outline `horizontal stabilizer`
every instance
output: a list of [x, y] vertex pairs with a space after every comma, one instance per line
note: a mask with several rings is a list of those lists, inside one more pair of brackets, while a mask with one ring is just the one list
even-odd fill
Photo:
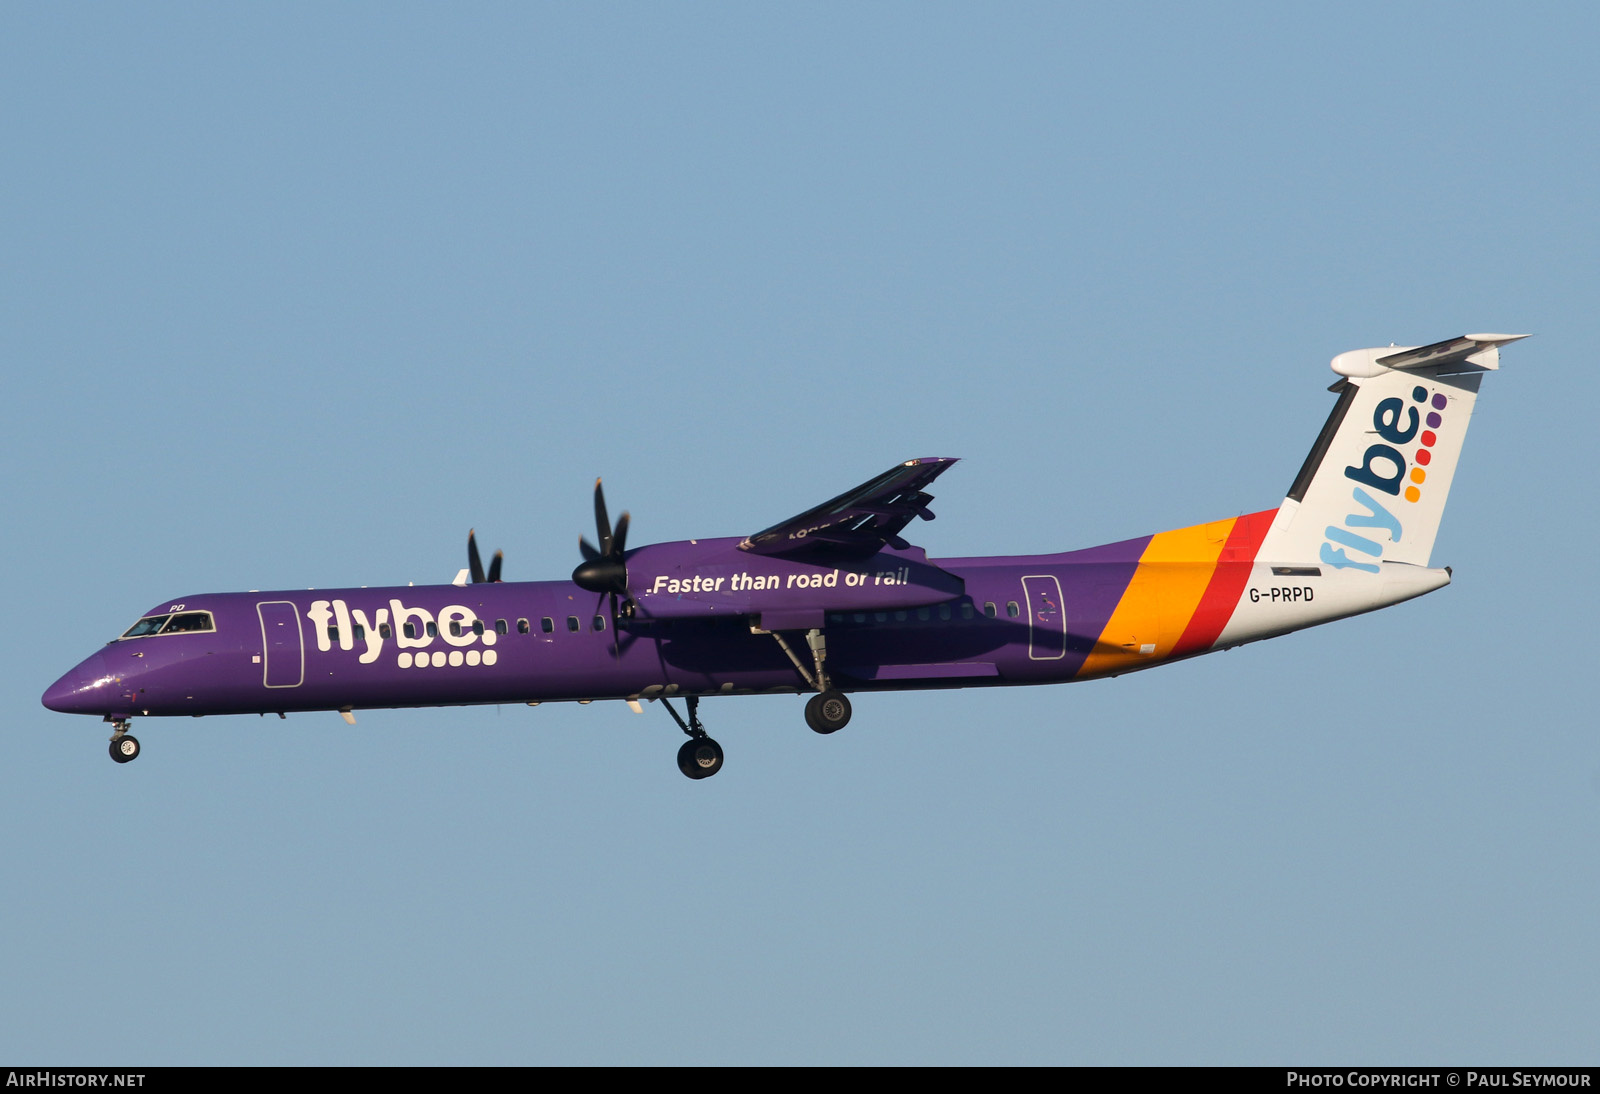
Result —
[[1332, 370], [1341, 375], [1353, 378], [1367, 378], [1376, 376], [1386, 369], [1413, 369], [1451, 365], [1460, 363], [1486, 370], [1498, 369], [1498, 347], [1524, 339], [1529, 335], [1481, 333], [1465, 335], [1419, 347], [1391, 347], [1350, 351], [1339, 355], [1331, 362]]
[[[1412, 368], [1424, 365], [1439, 365], [1470, 359], [1484, 349], [1496, 349], [1501, 346], [1524, 338], [1528, 335], [1477, 334], [1463, 336], [1421, 347], [1402, 351], [1379, 358], [1378, 363], [1390, 368]], [[1494, 363], [1481, 365], [1486, 368], [1498, 368], [1497, 354]]]

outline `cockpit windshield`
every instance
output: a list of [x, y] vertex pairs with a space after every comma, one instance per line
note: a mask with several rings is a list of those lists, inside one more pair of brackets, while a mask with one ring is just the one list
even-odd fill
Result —
[[162, 615], [143, 618], [125, 632], [121, 637], [126, 638], [140, 637], [158, 633], [162, 626], [169, 620], [170, 616]]
[[160, 633], [165, 634], [191, 632], [211, 631], [215, 629], [210, 612], [183, 612], [171, 616], [168, 622], [162, 629]]
[[143, 617], [120, 637], [126, 639], [157, 635], [215, 631], [212, 613], [203, 611], [189, 611]]

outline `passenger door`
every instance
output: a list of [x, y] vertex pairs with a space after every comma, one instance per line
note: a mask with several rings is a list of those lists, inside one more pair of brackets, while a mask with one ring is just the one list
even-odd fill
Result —
[[263, 681], [266, 688], [283, 688], [299, 686], [303, 682], [305, 654], [299, 612], [294, 603], [286, 601], [258, 602], [257, 609], [263, 635]]
[[1066, 618], [1060, 584], [1056, 575], [1029, 575], [1022, 578], [1029, 619], [1029, 657], [1033, 660], [1051, 660], [1063, 658], [1065, 650]]

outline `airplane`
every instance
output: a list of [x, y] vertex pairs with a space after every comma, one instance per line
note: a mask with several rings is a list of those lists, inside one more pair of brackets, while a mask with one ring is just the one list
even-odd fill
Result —
[[851, 721], [851, 693], [1055, 683], [1115, 676], [1276, 636], [1409, 600], [1449, 584], [1452, 570], [1429, 567], [1430, 556], [1483, 374], [1499, 368], [1499, 348], [1527, 335], [1471, 334], [1423, 346], [1355, 350], [1333, 357], [1335, 405], [1282, 503], [1270, 509], [1064, 553], [933, 559], [902, 535], [914, 519], [931, 520], [929, 485], [957, 461], [942, 457], [910, 459], [812, 509], [750, 535], [628, 547], [629, 514], [611, 525], [600, 480], [594, 486], [597, 546], [580, 537], [581, 562], [566, 581], [504, 582], [500, 551], [485, 572], [473, 532], [468, 532], [468, 567], [445, 585], [192, 595], [162, 602], [51, 685], [41, 700], [49, 710], [99, 716], [112, 726], [110, 757], [124, 764], [141, 754], [129, 725], [134, 718], [337, 711], [353, 725], [357, 709], [608, 700], [660, 702], [686, 736], [677, 765], [692, 780], [719, 773], [725, 755], [699, 719], [700, 700], [719, 695], [808, 694], [804, 719], [816, 733], [833, 734]]

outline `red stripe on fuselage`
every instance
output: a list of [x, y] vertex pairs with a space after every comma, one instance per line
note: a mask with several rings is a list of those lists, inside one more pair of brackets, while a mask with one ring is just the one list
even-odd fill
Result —
[[1257, 553], [1276, 515], [1274, 509], [1238, 517], [1198, 606], [1169, 656], [1176, 657], [1209, 649], [1228, 623], [1248, 580]]

